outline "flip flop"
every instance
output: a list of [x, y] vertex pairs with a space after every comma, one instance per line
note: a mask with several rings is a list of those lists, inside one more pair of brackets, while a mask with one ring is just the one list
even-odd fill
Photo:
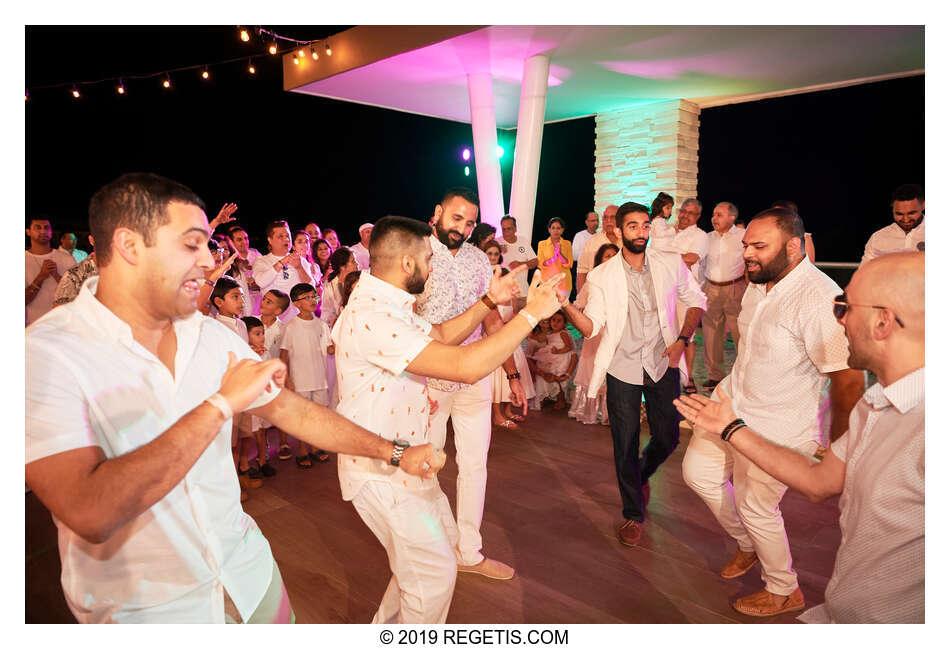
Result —
[[329, 461], [329, 455], [325, 450], [318, 449], [318, 450], [309, 454], [311, 460], [323, 463]]
[[684, 386], [683, 391], [686, 394], [697, 394], [697, 388], [693, 380], [690, 380], [686, 386]]
[[279, 454], [279, 460], [289, 460], [293, 455], [291, 449], [289, 445], [285, 443], [280, 445]]
[[310, 458], [308, 454], [304, 456], [295, 456], [295, 461], [298, 468], [303, 469], [309, 469], [313, 468], [312, 463], [304, 464], [302, 462], [310, 462]]
[[519, 428], [518, 424], [511, 419], [506, 419], [504, 422], [495, 424], [493, 425], [500, 427], [508, 429], [514, 430]]

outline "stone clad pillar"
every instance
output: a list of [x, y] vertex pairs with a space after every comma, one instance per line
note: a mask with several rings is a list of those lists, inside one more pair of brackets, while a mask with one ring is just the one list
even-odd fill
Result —
[[648, 206], [661, 190], [673, 195], [677, 207], [684, 199], [696, 197], [698, 168], [699, 106], [685, 100], [666, 100], [642, 106], [597, 114], [595, 118], [595, 159], [594, 198], [595, 210], [600, 214], [607, 205], [634, 201]]

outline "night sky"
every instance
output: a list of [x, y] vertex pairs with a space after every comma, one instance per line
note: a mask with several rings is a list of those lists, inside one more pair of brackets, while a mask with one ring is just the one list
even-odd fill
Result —
[[[263, 53], [260, 43], [240, 43], [235, 26], [191, 28], [45, 27], [26, 29], [26, 76], [32, 97], [26, 105], [26, 214], [49, 213], [55, 229], [85, 230], [88, 199], [97, 188], [126, 171], [153, 171], [186, 183], [208, 202], [209, 219], [225, 201], [239, 204], [238, 218], [263, 252], [262, 225], [273, 218], [286, 218], [294, 228], [311, 220], [337, 230], [344, 244], [356, 242], [358, 225], [393, 213], [427, 220], [444, 189], [454, 185], [475, 186], [474, 174], [465, 178], [459, 153], [472, 142], [470, 125], [283, 91], [278, 57], [255, 58], [257, 77], [247, 75], [247, 56]], [[815, 240], [819, 260], [856, 261], [870, 232], [890, 222], [888, 197], [895, 185], [924, 180], [923, 77], [914, 78], [702, 110], [700, 133], [699, 196], [705, 207], [700, 227], [709, 231], [712, 206], [719, 200], [732, 200], [746, 219], [779, 198], [795, 200]], [[593, 204], [594, 119], [590, 117], [544, 126], [534, 241], [547, 237], [544, 224], [552, 215], [564, 218], [572, 236]], [[198, 69], [172, 74], [172, 91], [161, 88], [161, 78], [124, 80], [128, 93], [118, 97], [112, 83], [80, 88], [83, 98], [74, 101], [69, 88], [37, 89], [40, 85], [145, 73], [239, 57], [241, 61], [210, 69], [211, 80], [201, 81]], [[266, 27], [298, 39], [321, 39], [343, 30], [346, 26]], [[498, 131], [506, 153], [501, 163], [506, 206], [509, 198], [514, 131]], [[629, 199], [649, 203], [651, 197], [632, 195]]]

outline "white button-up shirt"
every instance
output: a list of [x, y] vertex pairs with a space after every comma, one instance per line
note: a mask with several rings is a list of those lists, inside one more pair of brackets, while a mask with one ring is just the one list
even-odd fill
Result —
[[[224, 622], [224, 589], [234, 602], [243, 619], [247, 620], [258, 606], [271, 581], [273, 562], [270, 548], [253, 519], [241, 509], [239, 487], [231, 453], [231, 420], [226, 421], [205, 451], [179, 484], [149, 509], [125, 525], [103, 544], [88, 543], [54, 517], [58, 529], [63, 591], [72, 613], [83, 623], [118, 622]], [[174, 376], [160, 360], [134, 340], [130, 327], [95, 298], [99, 277], [88, 279], [75, 300], [58, 308], [26, 331], [26, 463], [80, 448], [98, 445], [109, 459], [128, 453], [156, 439], [219, 388], [231, 351], [239, 358], [259, 359], [246, 343], [220, 323], [197, 312], [173, 322], [177, 343]], [[263, 393], [250, 407], [261, 406], [276, 396], [277, 390]]]
[[738, 355], [732, 370], [721, 385], [732, 398], [734, 411], [753, 429], [774, 443], [794, 447], [811, 440], [820, 441], [821, 432], [818, 417], [821, 391], [827, 379], [824, 375], [848, 368], [848, 345], [843, 328], [834, 317], [832, 310], [833, 298], [842, 292], [838, 285], [805, 258], [766, 294], [765, 284], [750, 284], [744, 294], [738, 320], [740, 336]]
[[745, 232], [734, 225], [723, 235], [714, 230], [707, 234], [708, 248], [705, 270], [705, 277], [715, 282], [729, 282], [742, 277], [745, 270], [743, 257], [744, 249], [742, 241]]
[[[572, 251], [576, 257], [583, 253], [584, 247], [588, 240], [597, 233], [591, 233], [585, 228], [575, 235], [572, 241]], [[575, 265], [577, 262], [577, 258], [575, 257]]]
[[924, 250], [925, 238], [925, 224], [923, 220], [919, 225], [907, 233], [895, 222], [873, 233], [867, 242], [861, 264], [887, 253], [895, 252]]
[[360, 242], [359, 242], [349, 247], [353, 254], [358, 266], [359, 270], [370, 270], [370, 255], [368, 249]]
[[699, 259], [689, 267], [690, 272], [699, 285], [702, 283], [704, 277], [703, 270], [708, 249], [708, 244], [707, 233], [694, 224], [682, 230], [677, 231], [672, 243], [675, 250], [681, 254], [694, 253], [698, 255]]
[[[336, 363], [340, 401], [335, 409], [340, 415], [388, 440], [402, 439], [414, 446], [429, 443], [429, 406], [426, 378], [407, 372], [406, 367], [432, 340], [428, 335], [433, 326], [413, 312], [414, 296], [373, 276], [368, 272], [362, 272], [348, 303], [333, 328], [331, 336], [336, 346]], [[430, 489], [438, 483], [436, 478], [424, 479], [411, 475], [383, 460], [338, 454], [338, 473], [343, 499], [352, 500], [366, 481], [387, 481], [399, 489]]]
[[839, 501], [842, 538], [832, 575], [825, 592], [825, 603], [806, 612], [800, 619], [810, 622], [866, 623], [924, 623], [925, 467], [925, 384], [923, 367], [885, 387], [878, 383], [869, 388], [850, 414], [848, 432], [833, 443], [830, 450], [846, 465], [845, 485]]
[[[432, 251], [431, 270], [423, 292], [418, 299], [418, 313], [427, 321], [433, 324], [439, 324], [459, 315], [467, 310], [487, 292], [492, 276], [491, 266], [486, 255], [477, 247], [465, 242], [454, 256], [434, 235], [430, 237]], [[450, 381], [430, 379], [430, 386], [443, 391], [455, 391], [460, 385]], [[481, 339], [482, 327], [478, 327], [460, 344], [465, 345]]]
[[[274, 265], [282, 259], [273, 253], [269, 253], [256, 259], [252, 265], [253, 276], [261, 292], [261, 296], [269, 290], [274, 289], [280, 290], [289, 296], [292, 288], [297, 284], [303, 282], [297, 269], [293, 266], [288, 265], [283, 267], [280, 271], [275, 270]], [[291, 300], [287, 310], [278, 316], [281, 321], [286, 323], [296, 316], [299, 311]], [[305, 270], [309, 273], [313, 272], [312, 264], [302, 259]], [[319, 275], [315, 277], [311, 274], [311, 284], [321, 281]]]

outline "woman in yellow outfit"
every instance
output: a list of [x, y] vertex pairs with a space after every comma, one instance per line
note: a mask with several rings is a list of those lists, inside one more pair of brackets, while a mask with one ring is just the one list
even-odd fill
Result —
[[571, 242], [561, 238], [565, 228], [564, 221], [557, 216], [548, 221], [549, 238], [539, 242], [537, 250], [538, 266], [542, 273], [542, 277], [546, 279], [559, 272], [564, 275], [564, 281], [558, 285], [558, 289], [568, 294], [572, 291], [571, 269], [573, 262], [573, 258]]

